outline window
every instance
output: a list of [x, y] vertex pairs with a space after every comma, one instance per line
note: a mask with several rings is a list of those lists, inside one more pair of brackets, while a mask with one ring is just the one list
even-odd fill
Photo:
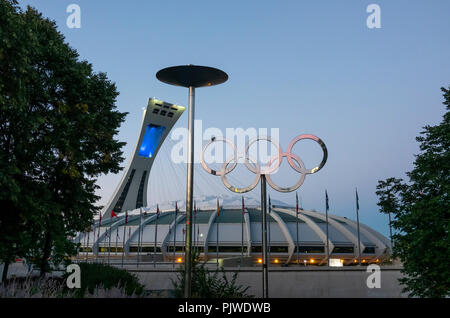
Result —
[[158, 114], [159, 110], [157, 109], [153, 109], [153, 112], [154, 114]]
[[365, 247], [365, 248], [362, 253], [369, 254], [375, 254], [375, 247]]
[[262, 246], [252, 246], [251, 248], [251, 252], [254, 253], [261, 253], [262, 251]]
[[288, 246], [270, 246], [270, 252], [273, 253], [288, 253]]
[[169, 118], [172, 118], [174, 114], [173, 112], [169, 112], [168, 115]]
[[344, 253], [354, 253], [354, 247], [350, 246], [337, 246], [333, 249], [332, 253], [339, 253], [337, 254]]
[[[140, 251], [142, 253], [153, 253], [154, 251], [154, 246], [141, 246]], [[130, 248], [130, 252], [134, 252], [135, 253], [139, 252], [138, 247], [139, 246], [131, 246]], [[161, 250], [159, 246], [156, 246], [156, 253], [161, 253]]]
[[198, 253], [203, 253], [204, 249], [204, 246], [193, 246], [192, 249]]
[[298, 248], [296, 251], [296, 253], [324, 253], [324, 247], [322, 246], [298, 246]]
[[161, 116], [165, 116], [167, 112], [164, 110], [163, 109], [160, 113]]
[[151, 124], [147, 126], [139, 151], [138, 155], [147, 158], [151, 158], [154, 154], [154, 153], [160, 142], [163, 134], [166, 128], [167, 127], [156, 125]]
[[[176, 252], [184, 252], [185, 246], [176, 246], [175, 251]], [[167, 245], [167, 252], [172, 252], [172, 254], [174, 250], [174, 246], [173, 245], [169, 245], [168, 247]]]
[[[240, 246], [220, 246], [220, 244], [218, 249], [220, 254], [221, 253], [241, 253], [242, 249], [242, 247]], [[217, 251], [216, 249], [216, 245], [209, 245], [208, 247], [208, 251], [209, 253], [213, 253]], [[244, 254], [247, 250], [247, 248], [245, 245], [243, 248]]]
[[111, 248], [105, 247], [100, 247], [99, 251], [103, 253], [121, 253], [123, 252], [123, 248], [121, 247], [117, 247], [117, 248], [114, 246], [109, 247]]

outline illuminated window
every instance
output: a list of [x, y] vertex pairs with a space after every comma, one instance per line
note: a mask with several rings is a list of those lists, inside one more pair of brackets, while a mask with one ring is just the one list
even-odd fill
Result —
[[153, 155], [156, 149], [159, 144], [166, 127], [151, 124], [147, 126], [142, 143], [140, 146], [138, 155], [147, 158], [151, 158]]

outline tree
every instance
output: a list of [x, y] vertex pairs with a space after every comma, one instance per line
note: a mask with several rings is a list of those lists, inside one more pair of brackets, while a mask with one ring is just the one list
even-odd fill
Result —
[[389, 220], [390, 234], [391, 244], [391, 248], [394, 246], [393, 241], [392, 224], [391, 213], [398, 214], [400, 210], [400, 206], [399, 197], [402, 191], [406, 189], [403, 183], [403, 179], [389, 178], [384, 181], [380, 181], [378, 182], [376, 194], [379, 196], [379, 201], [377, 204], [380, 208], [380, 212], [383, 213], [388, 214]]
[[14, 0], [0, 0], [0, 188], [0, 202], [2, 209], [0, 216], [0, 259], [7, 264], [18, 256], [33, 260], [40, 266], [42, 275], [49, 270], [48, 259], [55, 263], [76, 252], [76, 247], [68, 238], [90, 226], [93, 216], [100, 208], [93, 205], [100, 198], [95, 195], [96, 179], [100, 174], [121, 171], [120, 164], [123, 160], [121, 148], [125, 145], [114, 138], [127, 113], [118, 112], [115, 104], [118, 93], [114, 84], [110, 82], [105, 73], [94, 73], [91, 64], [85, 61], [79, 61], [78, 53], [65, 42], [62, 34], [57, 31], [55, 22], [46, 19], [37, 11], [29, 7], [23, 12]]
[[390, 179], [379, 182], [380, 190], [376, 192], [380, 199], [378, 204], [383, 212], [392, 212], [396, 218], [392, 223], [397, 232], [394, 236], [394, 256], [401, 259], [405, 276], [401, 280], [410, 296], [429, 297], [444, 297], [450, 295], [450, 240], [449, 236], [450, 226], [450, 206], [449, 202], [450, 174], [450, 86], [448, 89], [442, 88], [444, 100], [447, 110], [441, 123], [435, 126], [425, 126], [423, 132], [416, 139], [420, 144], [420, 154], [416, 155], [413, 170], [407, 173], [409, 180], [408, 184], [401, 183], [401, 179]]

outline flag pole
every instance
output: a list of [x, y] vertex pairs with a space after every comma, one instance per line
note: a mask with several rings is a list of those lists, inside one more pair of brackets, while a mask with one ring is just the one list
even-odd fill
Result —
[[356, 192], [356, 205], [357, 223], [358, 243], [358, 262], [360, 266], [361, 264], [361, 254], [360, 237], [360, 233], [359, 216], [359, 200], [357, 190], [357, 188], [355, 188]]
[[178, 211], [177, 202], [176, 203], [175, 211], [174, 228], [174, 237], [173, 254], [173, 268], [175, 268], [176, 249], [176, 233], [177, 219], [177, 215]]
[[126, 211], [125, 219], [125, 223], [124, 227], [123, 236], [122, 253], [122, 269], [124, 266], [124, 261], [125, 247], [125, 243], [126, 229], [128, 218], [128, 211]]
[[328, 215], [329, 205], [329, 201], [327, 193], [327, 189], [325, 192], [326, 196], [326, 238], [327, 262], [327, 266], [331, 265], [330, 264], [329, 259], [330, 255], [329, 246], [329, 232]]
[[196, 235], [195, 244], [196, 248], [195, 250], [198, 255], [196, 256], [200, 257], [199, 246], [199, 224], [197, 222], [197, 218], [198, 208], [199, 207], [195, 206], [195, 215], [196, 229], [194, 226], [194, 231], [196, 231]]
[[90, 231], [86, 234], [88, 235], [87, 237], [86, 252], [86, 264], [88, 261], [88, 253], [89, 243]]
[[142, 208], [140, 208], [139, 219], [138, 235], [138, 239], [137, 256], [137, 262], [136, 264], [138, 268], [139, 266], [140, 259], [140, 255], [141, 237], [141, 233], [142, 215]]
[[101, 221], [102, 219], [101, 212], [99, 212], [99, 222], [97, 234], [97, 248], [96, 259], [96, 263], [98, 263], [99, 249], [99, 237], [101, 226]]
[[[391, 252], [393, 248], [392, 228], [391, 213], [389, 210], [388, 214], [389, 220], [390, 237], [391, 247]], [[390, 202], [390, 193], [388, 193], [388, 202]]]
[[[93, 241], [92, 243], [94, 247], [96, 234], [95, 220], [93, 220], [93, 225], [92, 223], [93, 229]], [[93, 251], [93, 246], [91, 249], [92, 256], [94, 256]]]
[[241, 259], [239, 267], [241, 267], [243, 262], [243, 258], [244, 244], [244, 217], [245, 209], [244, 202], [244, 198], [242, 195], [242, 207], [241, 224]]
[[110, 256], [111, 240], [111, 224], [109, 227], [108, 243], [108, 266], [110, 263]]
[[156, 267], [156, 257], [157, 239], [157, 231], [158, 227], [159, 211], [159, 207], [157, 203], [156, 219], [155, 222], [155, 232], [154, 249], [154, 256], [153, 254], [154, 267]]
[[114, 255], [117, 256], [118, 239], [119, 237], [119, 227], [116, 228], [116, 232], [115, 247], [115, 251]]
[[194, 246], [193, 251], [196, 252], [197, 250], [197, 237], [196, 233], [197, 219], [196, 202], [195, 200], [194, 202], [194, 206], [193, 211], [194, 215], [193, 226], [193, 240]]

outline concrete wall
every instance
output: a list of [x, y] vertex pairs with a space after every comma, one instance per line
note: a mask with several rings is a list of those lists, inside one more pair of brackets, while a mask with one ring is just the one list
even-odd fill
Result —
[[[269, 267], [269, 297], [292, 298], [315, 297], [338, 297], [349, 298], [386, 297], [390, 298], [397, 297], [408, 297], [402, 293], [402, 288], [398, 281], [401, 276], [401, 266], [380, 266], [380, 288], [368, 288], [366, 281], [373, 272], [367, 272], [367, 267], [342, 267], [338, 268], [308, 266], [304, 267], [292, 267]], [[127, 264], [124, 268], [137, 275], [141, 283], [145, 285], [147, 290], [160, 291], [173, 289], [171, 279], [177, 280], [178, 271], [173, 269], [171, 264], [159, 265], [156, 269], [150, 264], [141, 264], [138, 269], [135, 265]], [[262, 275], [260, 267], [242, 268], [238, 275], [237, 284], [250, 287], [248, 293], [257, 297], [261, 297]], [[11, 264], [8, 273], [8, 277], [16, 276], [39, 275], [37, 270], [28, 273], [27, 267], [22, 264]], [[237, 269], [226, 268], [225, 272], [230, 279]], [[215, 264], [209, 264], [210, 270], [216, 270]], [[54, 272], [54, 275], [59, 275], [63, 272]]]
[[[366, 272], [366, 267], [321, 268], [278, 268], [270, 270], [269, 275], [269, 297], [292, 298], [315, 297], [340, 297], [351, 298], [356, 297], [360, 298], [375, 297], [407, 297], [402, 292], [402, 288], [397, 280], [401, 277], [400, 271], [401, 267], [393, 266], [385, 266], [381, 267], [380, 276], [381, 288], [369, 288], [366, 283], [368, 278], [373, 272]], [[171, 279], [176, 280], [176, 272], [169, 270], [129, 270], [138, 276], [141, 282], [150, 290], [162, 290], [173, 289]], [[262, 275], [261, 271], [256, 268], [247, 268], [241, 270], [238, 276], [237, 283], [246, 286], [250, 286], [248, 292], [257, 297], [261, 297]], [[235, 271], [227, 269], [226, 271], [230, 278]]]

